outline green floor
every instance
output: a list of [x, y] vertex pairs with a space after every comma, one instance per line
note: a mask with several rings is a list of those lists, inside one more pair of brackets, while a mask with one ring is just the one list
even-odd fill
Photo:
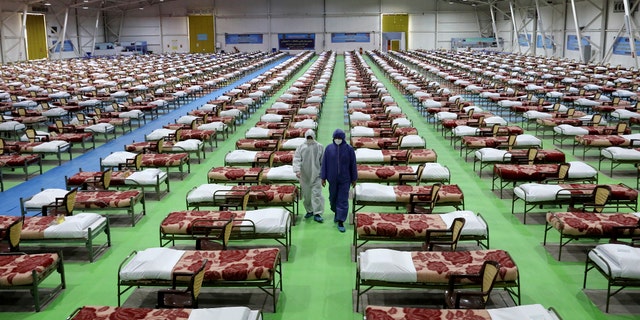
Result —
[[[491, 181], [487, 174], [483, 179], [473, 172], [471, 162], [465, 163], [441, 135], [435, 132], [432, 125], [426, 123], [407, 101], [388, 82], [391, 92], [422, 135], [426, 138], [428, 147], [437, 150], [439, 163], [447, 165], [452, 173], [452, 183], [459, 184], [464, 192], [466, 209], [482, 213], [490, 225], [491, 247], [507, 250], [519, 266], [523, 304], [539, 303], [547, 307], [553, 307], [566, 319], [638, 319], [640, 316], [605, 315], [597, 309], [582, 291], [584, 261], [559, 262], [541, 245], [544, 226], [539, 224], [540, 218], [526, 225], [510, 214], [511, 199], [499, 199], [491, 190]], [[362, 319], [362, 315], [353, 311], [352, 293], [355, 280], [355, 263], [351, 261], [352, 226], [348, 226], [346, 234], [339, 233], [332, 221], [331, 213], [326, 213], [324, 224], [298, 219], [298, 225], [293, 228], [293, 247], [288, 261], [283, 263], [284, 290], [279, 296], [278, 313], [264, 313], [264, 319]], [[81, 305], [116, 305], [116, 279], [118, 266], [131, 251], [159, 246], [158, 225], [169, 211], [185, 209], [185, 195], [190, 188], [206, 182], [206, 173], [210, 167], [223, 165], [223, 156], [235, 147], [234, 142], [243, 136], [245, 130], [255, 123], [263, 112], [259, 111], [225, 141], [219, 144], [219, 149], [208, 155], [206, 162], [192, 166], [192, 172], [184, 182], [171, 180], [171, 193], [161, 201], [147, 201], [148, 214], [134, 227], [119, 227], [112, 230], [113, 247], [93, 263], [75, 261], [66, 263], [67, 288], [41, 312], [1, 313], [1, 319], [63, 319]], [[344, 84], [344, 57], [339, 56], [320, 120], [318, 140], [325, 145], [331, 141], [331, 133], [337, 128], [347, 129], [343, 108]], [[592, 272], [588, 288], [605, 288], [602, 277]], [[635, 176], [613, 180], [601, 174], [600, 182], [623, 182], [635, 187]], [[267, 241], [255, 242], [233, 242], [232, 246], [272, 243]], [[551, 242], [557, 242], [557, 233], [552, 233]], [[551, 141], [545, 139], [545, 148], [551, 148]], [[438, 208], [440, 212], [450, 211], [450, 208]], [[375, 69], [380, 79], [385, 78]], [[570, 156], [570, 150], [564, 150]]]

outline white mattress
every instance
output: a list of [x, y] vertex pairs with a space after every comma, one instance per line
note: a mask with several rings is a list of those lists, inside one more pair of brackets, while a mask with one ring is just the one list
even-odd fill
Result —
[[396, 201], [396, 196], [394, 191], [393, 186], [389, 186], [381, 184], [373, 183], [358, 183], [355, 188], [355, 199], [360, 201], [364, 201], [387, 202]]
[[360, 163], [373, 162], [379, 162], [383, 161], [384, 157], [382, 152], [383, 151], [374, 149], [366, 148], [358, 148], [356, 149], [355, 150], [356, 158], [356, 162]]
[[63, 223], [51, 225], [44, 230], [44, 238], [88, 238], [88, 229], [90, 228], [94, 230], [106, 222], [106, 218], [96, 213], [92, 213], [82, 212], [83, 213], [78, 213], [71, 216], [66, 216]]
[[101, 161], [101, 165], [107, 167], [116, 167], [123, 163], [126, 163], [128, 159], [133, 159], [135, 158], [137, 154], [132, 152], [124, 151], [119, 151], [110, 154]]
[[417, 135], [407, 135], [403, 137], [402, 137], [400, 145], [401, 148], [408, 148], [425, 147], [426, 143], [426, 142], [421, 136]]
[[[640, 248], [636, 248], [622, 244], [602, 244], [597, 246], [588, 253], [589, 258], [603, 270], [609, 273], [609, 276], [613, 278], [625, 278], [640, 279]], [[608, 272], [609, 269], [607, 265], [611, 268]]]
[[245, 138], [268, 138], [270, 135], [271, 129], [255, 127], [251, 127], [253, 128], [248, 129], [246, 133], [245, 134]]
[[120, 279], [125, 281], [130, 280], [154, 279], [163, 280], [172, 280], [172, 271], [174, 267], [186, 251], [167, 248], [150, 248], [144, 250], [138, 251], [136, 255], [124, 265], [120, 271]]
[[353, 137], [374, 137], [375, 129], [363, 126], [356, 126], [351, 129], [350, 134]]
[[41, 144], [33, 147], [33, 152], [54, 153], [67, 151], [70, 147], [70, 143], [65, 141], [58, 140], [56, 141], [52, 141], [44, 142]]
[[601, 150], [601, 155], [607, 159], [618, 160], [636, 160], [640, 161], [640, 151], [634, 149], [624, 148], [615, 146], [613, 147], [608, 147]]
[[525, 146], [532, 147], [541, 147], [542, 145], [542, 141], [538, 138], [532, 135], [528, 134], [521, 134], [516, 136], [515, 146], [516, 145], [521, 147]]
[[[424, 165], [425, 167], [420, 178], [420, 180], [428, 181], [433, 180], [446, 180], [450, 178], [450, 173], [448, 168], [439, 163], [425, 163]], [[415, 172], [418, 166], [412, 166]]]
[[565, 190], [561, 187], [557, 185], [544, 184], [532, 183], [526, 183], [515, 187], [513, 191], [516, 197], [525, 200], [530, 203], [535, 202], [551, 201], [563, 196], [569, 197], [571, 191]]
[[534, 304], [532, 305], [524, 305], [511, 307], [491, 309], [487, 309], [487, 311], [491, 317], [492, 320], [555, 320], [560, 319], [554, 313], [548, 310], [539, 304]]
[[199, 130], [209, 130], [222, 131], [227, 128], [227, 125], [222, 122], [218, 121], [217, 122], [213, 122], [200, 125], [196, 128]]
[[261, 320], [262, 318], [260, 311], [256, 310], [252, 310], [246, 307], [222, 307], [218, 308], [210, 308], [192, 309], [192, 310], [187, 320], [207, 320], [214, 319], [237, 320]]
[[296, 138], [288, 139], [282, 141], [282, 143], [280, 149], [283, 150], [294, 150], [299, 146], [305, 143], [306, 139], [301, 137]]
[[183, 116], [182, 116], [176, 120], [176, 123], [181, 124], [191, 125], [191, 123], [195, 120], [199, 119], [201, 117], [190, 115], [185, 115]]
[[268, 113], [261, 116], [260, 121], [269, 122], [281, 122], [283, 118], [283, 116], [282, 115], [274, 114], [270, 114]]
[[617, 109], [611, 113], [611, 116], [618, 119], [627, 120], [631, 118], [640, 118], [640, 113], [635, 112], [624, 109]]
[[171, 129], [167, 129], [161, 128], [163, 129], [156, 129], [152, 131], [152, 132], [145, 136], [145, 140], [150, 141], [155, 141], [163, 139], [169, 135], [171, 134], [175, 134], [176, 130]]
[[266, 168], [264, 172], [266, 172], [265, 176], [267, 180], [272, 181], [282, 180], [286, 181], [297, 180], [296, 174], [294, 173], [292, 165], [283, 165], [279, 166]]
[[463, 125], [459, 126], [457, 126], [452, 130], [452, 134], [457, 137], [464, 136], [475, 136], [479, 134], [480, 130], [480, 128]]
[[498, 161], [503, 162], [507, 162], [511, 160], [511, 155], [508, 151], [494, 148], [481, 148], [475, 152], [475, 157], [481, 161], [486, 162], [494, 162]]
[[225, 185], [219, 184], [203, 184], [189, 191], [187, 194], [186, 200], [188, 204], [195, 203], [204, 202], [213, 200], [214, 194], [221, 196], [225, 195], [227, 192], [231, 190], [232, 186]]
[[85, 127], [84, 131], [86, 132], [101, 133], [110, 133], [114, 131], [115, 130], [115, 126], [111, 124], [107, 123], [98, 123], [87, 127]]
[[244, 164], [254, 162], [257, 154], [257, 151], [242, 150], [234, 150], [229, 152], [228, 152], [225, 157], [225, 163], [230, 164], [236, 164], [240, 163]]
[[135, 172], [125, 178], [125, 184], [128, 185], [154, 186], [158, 183], [164, 182], [167, 178], [167, 173], [159, 169], [155, 168], [150, 168]]
[[569, 163], [570, 165], [568, 173], [568, 177], [573, 179], [588, 178], [593, 178], [597, 177], [598, 171], [587, 163], [580, 161], [570, 161]]
[[366, 280], [379, 280], [393, 282], [417, 282], [417, 272], [413, 264], [410, 252], [406, 252], [387, 249], [369, 249], [359, 254], [359, 266], [361, 279]]
[[172, 149], [176, 151], [178, 150], [187, 151], [195, 151], [200, 150], [203, 143], [201, 140], [195, 139], [186, 139], [188, 140], [183, 140], [175, 143]]
[[17, 131], [24, 130], [27, 126], [19, 122], [11, 120], [12, 121], [1, 122], [0, 125], [0, 131]]
[[465, 219], [465, 223], [461, 232], [462, 235], [487, 236], [488, 234], [488, 229], [486, 223], [477, 215], [474, 212], [466, 210], [459, 211], [454, 211], [447, 213], [439, 215], [446, 224], [448, 229], [452, 225], [455, 218], [461, 217]]
[[553, 127], [554, 132], [558, 134], [565, 135], [569, 135], [573, 136], [580, 135], [586, 135], [590, 132], [588, 130], [583, 128], [574, 126], [567, 124], [563, 124]]
[[41, 191], [33, 196], [28, 200], [24, 202], [24, 207], [27, 209], [35, 209], [40, 210], [44, 206], [50, 205], [56, 201], [56, 198], [63, 198], [70, 190], [54, 188], [48, 188], [50, 189], [45, 189]]
[[410, 119], [405, 118], [397, 118], [392, 121], [392, 125], [396, 125], [399, 127], [411, 127], [412, 124]]
[[491, 117], [486, 117], [484, 122], [487, 126], [491, 126], [495, 124], [497, 124], [501, 126], [505, 126], [507, 125], [507, 121], [501, 117], [497, 116], [493, 116]]
[[296, 122], [293, 124], [294, 128], [309, 129], [316, 129], [318, 124], [317, 123], [317, 122], [312, 119], [304, 119], [304, 120], [297, 122]]
[[[264, 209], [250, 210], [246, 211], [244, 220], [245, 219], [252, 221], [255, 226], [256, 233], [282, 233], [286, 232], [288, 225], [287, 221], [290, 214], [285, 208], [265, 208]], [[241, 226], [252, 226], [251, 222], [247, 221], [242, 221]]]
[[350, 116], [350, 121], [355, 121], [362, 120], [366, 121], [371, 120], [371, 116], [368, 114], [367, 114], [360, 112], [353, 112]]

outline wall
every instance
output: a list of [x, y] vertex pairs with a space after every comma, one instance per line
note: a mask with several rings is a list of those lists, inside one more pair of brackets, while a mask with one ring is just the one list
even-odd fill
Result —
[[[592, 2], [588, 1], [576, 1], [576, 9], [581, 35], [590, 38], [591, 44], [591, 49], [590, 53], [592, 62], [599, 62], [628, 67], [637, 66], [638, 60], [629, 55], [613, 54], [612, 47], [617, 36], [627, 37], [627, 31], [623, 29], [624, 21], [624, 13], [613, 12], [613, 1]], [[569, 35], [576, 36], [572, 7], [570, 1], [565, 1], [552, 0], [550, 5], [544, 1], [540, 1], [540, 10], [542, 25], [547, 35], [553, 36], [555, 48], [551, 49], [524, 47], [521, 48], [523, 53], [544, 56], [572, 59], [578, 61], [583, 61], [583, 57], [578, 50], [567, 50], [567, 39]], [[505, 15], [500, 13], [498, 19], [499, 33], [505, 40], [505, 51], [519, 52], [519, 48], [514, 41], [513, 21], [505, 19]], [[522, 33], [533, 34], [535, 19], [523, 9], [516, 12], [518, 28], [523, 28]], [[640, 25], [640, 16], [636, 13], [631, 15], [632, 25]], [[505, 12], [509, 12], [508, 6], [501, 4], [499, 8]], [[530, 6], [530, 10], [535, 10], [535, 6]], [[622, 30], [622, 34], [618, 33]]]
[[[115, 41], [124, 42], [147, 41], [152, 52], [188, 52], [187, 16], [191, 14], [215, 15], [216, 40], [221, 50], [230, 51], [236, 47], [242, 51], [270, 50], [278, 47], [277, 33], [314, 33], [316, 40], [316, 51], [333, 50], [340, 52], [362, 48], [366, 50], [380, 48], [380, 14], [385, 13], [409, 13], [408, 49], [449, 49], [451, 37], [486, 37], [492, 35], [491, 16], [487, 5], [472, 6], [451, 1], [377, 0], [321, 0], [311, 1], [289, 0], [179, 0], [125, 12], [108, 12], [100, 16], [96, 33], [96, 10], [70, 10], [66, 37], [74, 43], [77, 52], [51, 55], [53, 58], [83, 55], [91, 50], [95, 35], [96, 42]], [[516, 21], [522, 33], [533, 33], [535, 27], [543, 27], [547, 35], [553, 36], [555, 48], [549, 49], [525, 47], [519, 48], [514, 40], [514, 32], [507, 0], [497, 2], [496, 23], [499, 37], [504, 39], [504, 51], [517, 51], [522, 49], [522, 53], [581, 60], [580, 51], [566, 50], [566, 36], [575, 34], [570, 0], [555, 0], [539, 1], [542, 25], [536, 23], [526, 9], [535, 8], [535, 0], [515, 0], [516, 12]], [[624, 14], [612, 12], [613, 1], [580, 1], [576, 4], [583, 35], [591, 37], [593, 59], [633, 67], [637, 60], [627, 55], [613, 55], [610, 49], [623, 23]], [[20, 12], [24, 4], [14, 0], [0, 1], [2, 21], [1, 30], [2, 63], [24, 59], [24, 53], [20, 51], [21, 30]], [[226, 33], [263, 35], [263, 43], [227, 45], [223, 39]], [[371, 41], [366, 43], [355, 42], [331, 43], [331, 33], [369, 33]], [[57, 26], [61, 32], [66, 8], [51, 6], [46, 18], [47, 26]], [[640, 19], [636, 13], [632, 18], [634, 25], [640, 25]], [[59, 35], [49, 34], [49, 43]]]

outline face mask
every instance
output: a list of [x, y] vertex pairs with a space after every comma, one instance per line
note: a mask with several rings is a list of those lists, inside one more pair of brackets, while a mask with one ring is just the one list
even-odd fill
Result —
[[315, 141], [311, 138], [307, 138], [306, 141], [307, 144], [313, 144], [314, 142]]
[[334, 139], [334, 143], [338, 145], [339, 145], [341, 144], [343, 140], [341, 139]]

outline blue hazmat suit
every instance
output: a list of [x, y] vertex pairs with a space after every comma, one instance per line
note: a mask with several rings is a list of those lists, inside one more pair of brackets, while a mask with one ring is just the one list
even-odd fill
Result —
[[322, 162], [324, 150], [323, 146], [315, 140], [315, 134], [314, 130], [310, 129], [305, 132], [305, 142], [297, 147], [295, 151], [292, 166], [294, 172], [298, 178], [300, 183], [300, 188], [304, 207], [307, 213], [322, 215], [324, 208], [324, 204], [325, 200], [322, 194], [322, 186], [320, 176]]
[[[352, 146], [346, 143], [346, 136], [344, 131], [340, 129], [336, 129], [333, 134], [334, 141], [326, 147], [323, 158], [321, 170], [321, 179], [329, 182], [329, 200], [331, 209], [336, 215], [333, 221], [340, 222], [347, 221], [349, 205], [349, 188], [357, 182], [357, 169], [355, 152]], [[339, 145], [335, 143], [335, 139], [342, 139], [343, 142]]]

